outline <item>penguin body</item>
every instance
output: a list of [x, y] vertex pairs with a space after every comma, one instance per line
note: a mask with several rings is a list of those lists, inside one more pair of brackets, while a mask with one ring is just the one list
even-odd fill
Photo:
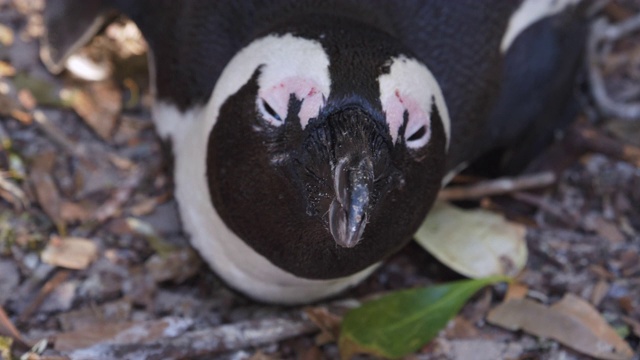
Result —
[[[152, 112], [159, 134], [173, 145], [176, 194], [184, 226], [201, 255], [229, 285], [258, 300], [283, 303], [309, 302], [334, 294], [364, 279], [385, 258], [405, 245], [422, 223], [446, 177], [487, 151], [513, 143], [530, 144], [547, 135], [569, 100], [584, 41], [584, 11], [586, 1], [566, 0], [485, 1], [465, 0], [386, 1], [374, 4], [363, 0], [137, 1], [87, 1], [85, 35], [96, 31], [114, 9], [126, 14], [137, 23], [148, 42], [154, 104]], [[46, 61], [53, 70], [88, 36], [73, 39], [51, 38], [44, 43]], [[49, 10], [48, 27], [64, 33], [63, 10]], [[520, 165], [530, 149], [523, 145], [510, 153], [510, 162]]]

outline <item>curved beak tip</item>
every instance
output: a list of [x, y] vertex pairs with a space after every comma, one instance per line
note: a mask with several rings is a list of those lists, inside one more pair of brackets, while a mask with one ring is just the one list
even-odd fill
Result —
[[331, 234], [338, 245], [345, 248], [354, 248], [360, 241], [367, 223], [370, 209], [370, 199], [373, 186], [373, 165], [371, 156], [363, 153], [352, 153], [340, 158], [336, 163], [333, 173], [333, 180], [335, 195], [329, 210], [329, 226]]
[[346, 248], [354, 248], [360, 241], [367, 222], [367, 217], [363, 210], [364, 209], [350, 209], [353, 211], [345, 211], [339, 203], [334, 199], [330, 211], [330, 231], [336, 243], [340, 246]]

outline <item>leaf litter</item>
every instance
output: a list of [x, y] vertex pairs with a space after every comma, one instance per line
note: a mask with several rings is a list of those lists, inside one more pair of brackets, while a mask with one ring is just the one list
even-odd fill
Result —
[[491, 323], [513, 331], [521, 330], [543, 338], [552, 338], [577, 351], [600, 359], [615, 360], [630, 360], [634, 353], [632, 349], [588, 302], [572, 294], [566, 294], [562, 299], [549, 307], [528, 299], [512, 299], [494, 308], [488, 315], [487, 320]]
[[[324, 303], [330, 312], [316, 312], [318, 325], [306, 319], [303, 308], [280, 308], [256, 304], [230, 291], [207, 267], [196, 260], [178, 221], [167, 221], [170, 212], [158, 221], [151, 219], [165, 207], [176, 207], [171, 195], [171, 176], [150, 120], [144, 46], [131, 23], [119, 21], [91, 44], [99, 64], [108, 65], [111, 76], [94, 85], [69, 74], [55, 78], [45, 72], [37, 57], [37, 37], [42, 31], [41, 0], [15, 0], [0, 3], [0, 23], [14, 34], [0, 65], [5, 74], [0, 80], [0, 137], [2, 141], [0, 165], [12, 187], [0, 197], [0, 262], [8, 262], [13, 272], [0, 274], [0, 280], [15, 290], [0, 296], [0, 305], [29, 343], [111, 324], [140, 329], [168, 318], [182, 319], [189, 326], [167, 337], [154, 337], [135, 344], [115, 344], [110, 335], [95, 336], [96, 345], [59, 352], [52, 341], [38, 356], [42, 359], [79, 358], [130, 358], [136, 355], [149, 358], [212, 357], [246, 359], [253, 355], [289, 359], [307, 356], [339, 358], [337, 346], [332, 341], [345, 310], [335, 312], [332, 303]], [[632, 146], [637, 146], [637, 121], [606, 119], [607, 127], [594, 127], [595, 133], [579, 161], [557, 171], [559, 161], [574, 156], [563, 147], [542, 172], [553, 170], [559, 183], [541, 190], [518, 188], [522, 196], [484, 194], [476, 204], [503, 214], [509, 221], [525, 224], [528, 255], [526, 266], [517, 279], [521, 287], [512, 298], [536, 298], [556, 304], [567, 292], [591, 300], [610, 325], [624, 334], [626, 343], [637, 351], [640, 345], [637, 323], [640, 318], [640, 271], [638, 263], [640, 236], [640, 175]], [[430, 343], [416, 350], [415, 359], [488, 357], [588, 359], [586, 355], [521, 332], [509, 332], [484, 321], [485, 314], [501, 300], [505, 290], [498, 287], [475, 296], [450, 323], [451, 330], [440, 331]], [[385, 262], [375, 274], [341, 298], [358, 304], [380, 293], [460, 279], [415, 245], [411, 245]], [[53, 236], [87, 239], [100, 251], [87, 253], [77, 270], [63, 270], [44, 261], [41, 255]], [[618, 62], [604, 75], [609, 88], [615, 88], [614, 97], [624, 93], [620, 67], [630, 62]], [[640, 4], [623, 0], [616, 13], [627, 19], [640, 9]], [[29, 350], [6, 337], [10, 345], [0, 347], [15, 357]], [[69, 95], [77, 92], [84, 100], [74, 111]], [[91, 102], [105, 91], [110, 101], [103, 105]], [[149, 225], [152, 231], [133, 224], [126, 219], [135, 219]], [[315, 343], [319, 328], [326, 330], [323, 342]], [[574, 214], [579, 221], [562, 221], [565, 214]], [[554, 215], [544, 203], [564, 209]], [[624, 53], [624, 46], [615, 48], [615, 56]], [[603, 135], [615, 141], [616, 147], [603, 140]]]

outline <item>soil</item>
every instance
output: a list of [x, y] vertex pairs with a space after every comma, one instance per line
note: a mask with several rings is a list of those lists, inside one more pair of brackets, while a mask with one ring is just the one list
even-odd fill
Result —
[[[150, 98], [143, 42], [123, 19], [95, 38], [84, 52], [111, 75], [100, 81], [85, 82], [67, 71], [58, 77], [48, 73], [38, 58], [38, 37], [42, 35], [41, 1], [0, 0], [0, 282], [0, 307], [8, 317], [0, 320], [0, 336], [9, 336], [7, 324], [13, 323], [24, 338], [13, 342], [13, 356], [24, 355], [35, 342], [48, 338], [46, 350], [29, 354], [34, 359], [97, 358], [104, 358], [105, 348], [82, 354], [73, 351], [109, 339], [131, 335], [135, 325], [151, 329], [140, 342], [161, 340], [165, 334], [217, 330], [210, 335], [223, 337], [243, 326], [253, 326], [259, 338], [278, 326], [285, 340], [255, 341], [241, 336], [236, 345], [224, 341], [215, 354], [182, 353], [182, 358], [259, 359], [338, 359], [338, 350], [330, 330], [318, 335], [317, 322], [309, 321], [308, 310], [321, 311], [320, 320], [335, 322], [348, 306], [383, 292], [438, 283], [461, 278], [413, 243], [390, 259], [362, 284], [335, 299], [304, 307], [278, 307], [256, 303], [230, 290], [193, 252], [182, 230], [172, 190], [170, 159], [153, 128], [149, 110]], [[585, 143], [585, 128], [627, 150], [640, 147], [640, 119], [625, 120], [604, 114], [587, 90], [580, 119], [536, 161], [559, 175], [556, 185], [535, 191], [486, 198], [464, 204], [489, 208], [527, 226], [528, 264], [517, 280], [527, 288], [527, 296], [545, 304], [553, 304], [569, 292], [590, 302], [636, 353], [640, 350], [640, 159], [603, 148], [598, 140]], [[484, 321], [488, 311], [503, 300], [507, 286], [498, 285], [478, 293], [440, 335], [408, 359], [586, 359], [590, 358], [555, 341], [493, 326]], [[607, 88], [615, 99], [628, 103], [640, 102], [640, 37], [637, 32], [614, 43], [603, 70]], [[619, 2], [604, 15], [616, 22], [640, 13], [640, 2]], [[80, 239], [71, 250], [55, 252], [56, 246], [70, 238]], [[0, 344], [0, 359], [8, 359]], [[172, 358], [174, 353], [168, 352], [158, 358]]]

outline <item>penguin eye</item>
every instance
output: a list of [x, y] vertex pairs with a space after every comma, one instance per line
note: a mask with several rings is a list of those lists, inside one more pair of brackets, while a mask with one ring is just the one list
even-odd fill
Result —
[[410, 135], [406, 137], [406, 146], [409, 148], [417, 149], [422, 147], [428, 143], [429, 139], [429, 130], [427, 124], [424, 124], [415, 130], [410, 130]]
[[261, 113], [266, 121], [268, 121], [271, 125], [278, 126], [282, 124], [283, 120], [281, 116], [274, 110], [272, 106], [270, 106], [268, 102], [261, 98], [258, 102], [258, 106]]
[[414, 142], [420, 140], [425, 134], [426, 136], [426, 128], [424, 125], [421, 127], [407, 138], [407, 142]]

